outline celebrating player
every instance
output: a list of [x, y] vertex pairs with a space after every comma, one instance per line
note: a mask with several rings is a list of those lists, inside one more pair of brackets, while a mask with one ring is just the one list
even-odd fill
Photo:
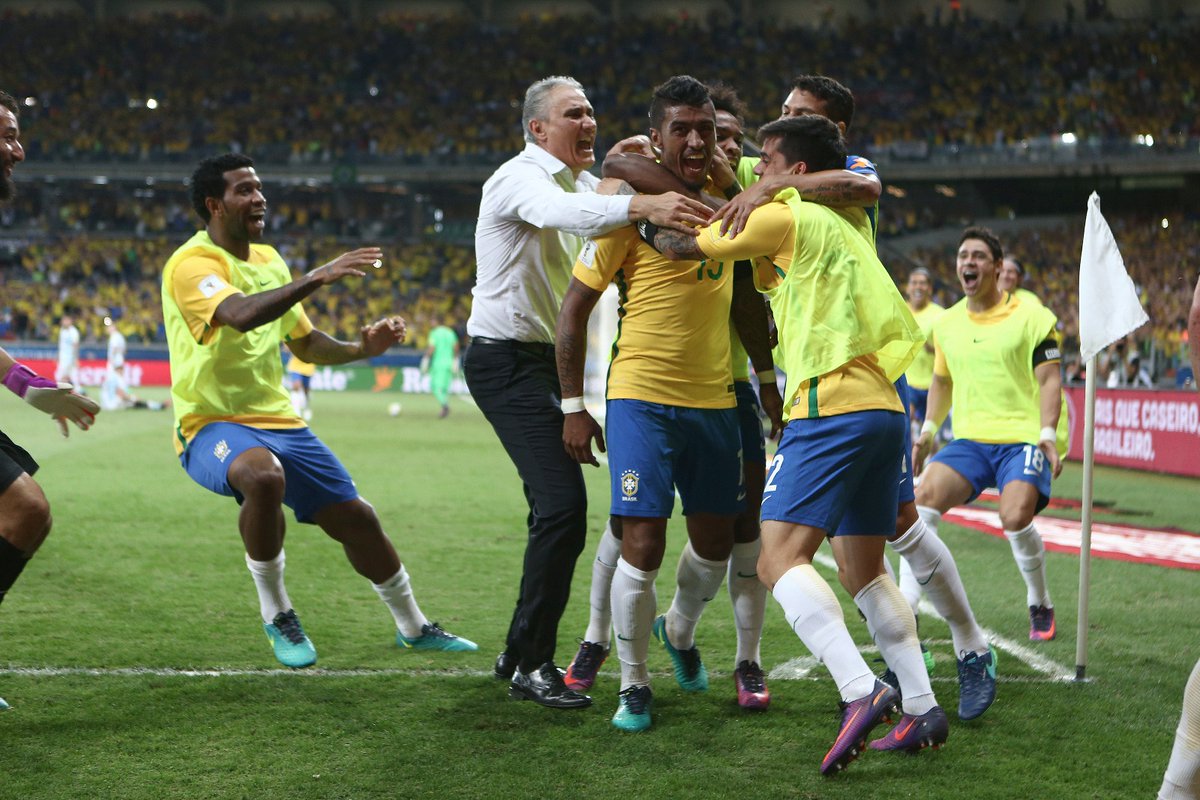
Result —
[[916, 500], [922, 520], [935, 531], [943, 513], [976, 497], [988, 486], [1000, 489], [999, 517], [1027, 588], [1031, 641], [1053, 640], [1056, 633], [1054, 611], [1046, 580], [1044, 544], [1033, 522], [1034, 515], [1049, 503], [1051, 481], [1062, 470], [1055, 444], [1061, 402], [1060, 353], [1055, 333], [1057, 318], [1041, 304], [1022, 301], [1017, 295], [1001, 292], [997, 281], [1003, 258], [1002, 244], [991, 230], [971, 226], [962, 233], [957, 256], [957, 275], [966, 296], [942, 315], [934, 324], [935, 365], [922, 432], [914, 445], [913, 468], [920, 475], [931, 448], [933, 436], [953, 404], [956, 438], [933, 457], [918, 486]]
[[[949, 731], [944, 711], [937, 705], [921, 656], [912, 613], [883, 566], [884, 539], [894, 533], [905, 424], [902, 405], [893, 385], [923, 341], [919, 330], [862, 230], [866, 215], [861, 207], [842, 211], [800, 200], [793, 190], [752, 212], [737, 240], [721, 236], [718, 223], [710, 224], [695, 240], [643, 226], [643, 234], [671, 259], [756, 259], [755, 283], [770, 296], [789, 378], [784, 396], [791, 415], [768, 475], [762, 507], [762, 549], [758, 571], [783, 608], [793, 630], [830, 671], [845, 704], [842, 725], [820, 768], [823, 774], [835, 774], [859, 753], [869, 734], [897, 703], [896, 691], [875, 679], [847, 630], [836, 596], [812, 566], [812, 558], [827, 535], [831, 536], [840, 579], [864, 615], [875, 640], [903, 689], [904, 717], [894, 729], [871, 745], [874, 749], [913, 751], [945, 741]], [[756, 168], [762, 176], [836, 169], [845, 163], [845, 148], [838, 127], [825, 117], [807, 115], [775, 121], [760, 129], [764, 158]]]
[[[720, 262], [673, 264], [638, 239], [636, 228], [626, 227], [589, 241], [577, 261], [558, 321], [558, 369], [564, 397], [563, 441], [569, 455], [580, 463], [596, 463], [591, 442], [604, 449], [605, 436], [582, 404], [587, 319], [607, 284], [618, 279], [622, 285], [621, 326], [608, 376], [607, 424], [612, 497], [611, 514], [621, 518], [621, 552], [612, 581], [611, 598], [622, 675], [618, 706], [611, 722], [621, 730], [640, 731], [650, 727], [652, 699], [647, 659], [652, 631], [674, 660], [676, 678], [686, 691], [706, 690], [708, 677], [693, 641], [695, 626], [705, 606], [721, 585], [733, 541], [733, 521], [741, 506], [741, 449], [731, 375], [728, 325], [733, 287], [731, 271]], [[705, 186], [716, 147], [715, 111], [705, 86], [690, 76], [675, 76], [655, 89], [650, 111], [650, 135], [664, 165], [695, 192]], [[677, 590], [669, 613], [656, 619], [655, 577], [661, 564], [676, 485], [681, 497], [690, 541], [677, 575]]]
[[172, 368], [176, 450], [189, 477], [212, 492], [236, 498], [240, 506], [239, 526], [258, 596], [264, 627], [279, 662], [296, 669], [314, 664], [318, 655], [293, 608], [284, 584], [284, 504], [293, 509], [297, 522], [316, 524], [341, 545], [355, 570], [368, 579], [395, 619], [398, 647], [458, 651], [477, 649], [475, 644], [447, 632], [424, 616], [415, 600], [408, 575], [372, 506], [361, 497], [344, 467], [297, 415], [283, 386], [279, 343], [285, 340], [298, 357], [313, 364], [338, 364], [378, 355], [405, 338], [404, 320], [390, 316], [363, 327], [359, 342], [342, 342], [313, 327], [300, 302], [322, 287], [350, 277], [363, 277], [362, 269], [383, 257], [373, 246], [352, 251], [294, 280], [275, 248], [259, 243], [265, 229], [266, 201], [252, 160], [244, 155], [228, 154], [203, 160], [192, 177], [192, 203], [206, 226], [172, 254], [163, 271], [162, 297]]

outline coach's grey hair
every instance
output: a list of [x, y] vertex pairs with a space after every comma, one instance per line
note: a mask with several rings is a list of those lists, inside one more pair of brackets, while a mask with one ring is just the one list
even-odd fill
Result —
[[522, 114], [522, 127], [524, 138], [527, 142], [534, 143], [535, 139], [529, 128], [530, 121], [534, 119], [545, 120], [547, 115], [547, 101], [552, 90], [559, 86], [568, 86], [583, 91], [582, 85], [572, 77], [566, 76], [550, 76], [537, 81], [530, 86], [526, 91]]

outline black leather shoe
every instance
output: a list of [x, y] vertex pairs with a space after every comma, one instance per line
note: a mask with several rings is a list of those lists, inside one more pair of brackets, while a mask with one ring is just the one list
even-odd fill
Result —
[[518, 658], [505, 651], [497, 656], [494, 667], [494, 677], [499, 680], [503, 680], [507, 681], [511, 680], [518, 666]]
[[513, 675], [509, 690], [510, 697], [531, 700], [543, 706], [554, 708], [582, 708], [592, 705], [592, 697], [568, 689], [563, 680], [562, 674], [552, 662], [547, 662], [527, 675], [518, 670]]

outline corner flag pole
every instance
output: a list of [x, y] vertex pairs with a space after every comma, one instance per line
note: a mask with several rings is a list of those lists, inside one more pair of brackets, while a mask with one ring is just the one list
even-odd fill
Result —
[[1096, 356], [1102, 350], [1147, 322], [1148, 318], [1141, 305], [1136, 287], [1129, 276], [1110, 228], [1100, 212], [1100, 197], [1093, 191], [1088, 200], [1080, 263], [1079, 298], [1079, 333], [1081, 358], [1087, 365], [1085, 394], [1084, 463], [1081, 526], [1079, 607], [1077, 637], [1076, 680], [1085, 680], [1088, 622], [1094, 446], [1094, 417], [1096, 393]]
[[1093, 504], [1093, 472], [1096, 384], [1096, 357], [1092, 356], [1087, 362], [1085, 380], [1084, 440], [1079, 589], [1076, 664], [1076, 681], [1086, 680], [1088, 633], [1088, 617], [1090, 584], [1092, 510]]

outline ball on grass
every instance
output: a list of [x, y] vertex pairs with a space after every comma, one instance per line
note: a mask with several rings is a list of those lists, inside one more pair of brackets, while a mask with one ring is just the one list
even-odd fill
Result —
[[396, 417], [400, 415], [402, 411], [402, 407], [401, 403], [397, 402], [392, 402], [388, 407], [388, 414], [393, 417]]

